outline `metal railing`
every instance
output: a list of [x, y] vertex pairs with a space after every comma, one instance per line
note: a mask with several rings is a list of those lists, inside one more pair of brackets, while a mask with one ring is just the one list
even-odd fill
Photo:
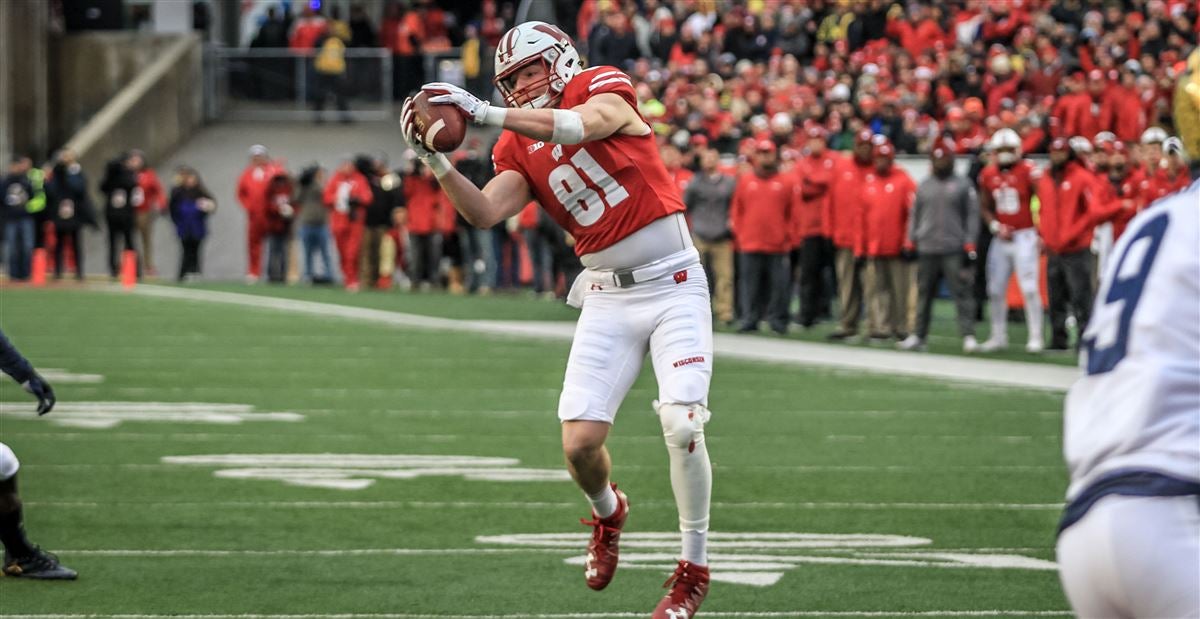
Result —
[[297, 51], [284, 48], [234, 48], [207, 46], [204, 55], [204, 83], [205, 116], [207, 120], [226, 119], [231, 120], [288, 121], [320, 119], [330, 121], [344, 120], [365, 121], [392, 119], [395, 115], [393, 86], [394, 60], [390, 51], [384, 48], [348, 48], [344, 50], [344, 70], [339, 74], [319, 72], [314, 64], [320, 50]]
[[[313, 64], [320, 50], [297, 51], [284, 48], [233, 48], [209, 45], [204, 50], [204, 95], [206, 119], [289, 121], [314, 119], [319, 100], [323, 120], [392, 120], [397, 112], [396, 105], [407, 93], [399, 90], [419, 87], [418, 76], [425, 82], [444, 81], [481, 91], [481, 96], [490, 96], [491, 87], [485, 78], [480, 84], [467, 83], [462, 70], [461, 50], [457, 48], [425, 54], [408, 62], [406, 58], [395, 56], [386, 48], [348, 48], [344, 50], [345, 72], [338, 78], [319, 73]], [[339, 96], [345, 101], [346, 113], [338, 112]]]

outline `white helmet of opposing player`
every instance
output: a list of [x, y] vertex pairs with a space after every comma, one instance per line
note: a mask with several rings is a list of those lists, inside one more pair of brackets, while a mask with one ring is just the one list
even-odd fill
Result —
[[997, 131], [992, 137], [989, 144], [990, 150], [996, 153], [996, 158], [998, 163], [1003, 166], [1009, 166], [1015, 164], [1019, 159], [1021, 155], [1021, 139], [1014, 129], [1004, 128]]
[[[529, 21], [513, 27], [501, 38], [495, 54], [495, 84], [500, 91], [508, 107], [547, 108], [554, 104], [561, 96], [568, 82], [582, 70], [580, 56], [569, 37], [555, 26], [539, 21]], [[539, 61], [546, 67], [546, 77], [533, 83], [516, 88], [516, 78], [521, 69]]]

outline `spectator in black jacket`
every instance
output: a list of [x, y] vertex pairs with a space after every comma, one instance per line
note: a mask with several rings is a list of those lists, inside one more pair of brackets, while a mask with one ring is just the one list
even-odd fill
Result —
[[[108, 229], [110, 274], [116, 279], [120, 271], [122, 251], [138, 251], [134, 243], [135, 219], [131, 196], [138, 186], [137, 178], [127, 155], [123, 154], [107, 164], [105, 174], [99, 189], [105, 196], [105, 218]], [[123, 249], [118, 249], [118, 241], [123, 243]], [[138, 263], [138, 272], [140, 276], [141, 268], [139, 258]]]
[[6, 258], [10, 280], [25, 280], [31, 276], [31, 260], [35, 237], [35, 218], [27, 209], [34, 190], [28, 174], [31, 164], [30, 158], [17, 155], [10, 162], [8, 173], [0, 183], [0, 193], [3, 197], [4, 231], [4, 246], [7, 251]]
[[216, 209], [216, 203], [212, 195], [205, 187], [197, 172], [191, 168], [184, 166], [177, 170], [176, 180], [169, 197], [169, 212], [182, 246], [182, 252], [178, 280], [182, 282], [201, 273], [201, 245], [207, 234], [207, 219]]
[[383, 271], [381, 267], [383, 256], [382, 249], [384, 241], [393, 225], [396, 211], [404, 207], [404, 196], [400, 176], [388, 169], [388, 162], [386, 157], [382, 155], [373, 159], [361, 156], [355, 165], [369, 181], [373, 197], [372, 203], [366, 208], [364, 247], [360, 254], [362, 280], [367, 287], [373, 287], [377, 285]]
[[74, 151], [66, 148], [59, 153], [47, 186], [48, 209], [54, 225], [56, 237], [55, 252], [55, 279], [61, 279], [66, 262], [65, 249], [69, 241], [74, 256], [76, 280], [82, 280], [84, 276], [84, 258], [81, 234], [84, 225], [97, 226], [94, 210], [88, 189], [87, 177], [77, 160]]

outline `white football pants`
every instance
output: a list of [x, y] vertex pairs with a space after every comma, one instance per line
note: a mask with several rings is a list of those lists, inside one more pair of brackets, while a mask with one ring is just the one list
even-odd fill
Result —
[[1009, 279], [1014, 271], [1024, 299], [1024, 310], [1029, 332], [1029, 341], [1042, 341], [1044, 314], [1039, 288], [1039, 269], [1038, 231], [1032, 227], [1014, 232], [1012, 240], [1006, 241], [994, 236], [989, 247], [986, 269], [991, 321], [991, 339], [1007, 341], [1007, 292]]
[[1061, 581], [1073, 609], [1080, 618], [1200, 618], [1200, 497], [1194, 495], [1174, 497], [1139, 497], [1110, 495], [1097, 502], [1082, 519], [1063, 532], [1058, 541], [1057, 552]]

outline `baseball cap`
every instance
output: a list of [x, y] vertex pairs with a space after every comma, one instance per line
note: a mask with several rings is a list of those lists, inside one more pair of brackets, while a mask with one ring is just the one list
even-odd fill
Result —
[[934, 143], [931, 152], [931, 156], [934, 158], [941, 158], [949, 156], [954, 156], [956, 153], [954, 144], [948, 140], [944, 139]]
[[858, 132], [855, 137], [855, 144], [856, 146], [872, 142], [873, 134], [871, 130], [867, 129], [863, 129]]
[[890, 142], [884, 141], [884, 142], [876, 144], [873, 149], [873, 157], [880, 157], [893, 158], [895, 154], [894, 149]]
[[1098, 69], [1092, 69], [1087, 75], [1088, 81], [1102, 81], [1105, 79], [1104, 72]]
[[250, 156], [264, 156], [268, 155], [268, 151], [266, 147], [260, 144], [255, 144], [250, 147], [248, 152]]
[[1070, 150], [1070, 144], [1067, 138], [1061, 137], [1057, 137], [1049, 144], [1049, 151], [1063, 151]]
[[703, 148], [708, 146], [709, 142], [708, 137], [702, 134], [698, 133], [691, 136], [689, 140], [689, 144], [694, 147], [698, 147]]
[[813, 124], [806, 129], [806, 137], [814, 139], [820, 138], [822, 139], [827, 136], [827, 132], [825, 128], [818, 124]]

